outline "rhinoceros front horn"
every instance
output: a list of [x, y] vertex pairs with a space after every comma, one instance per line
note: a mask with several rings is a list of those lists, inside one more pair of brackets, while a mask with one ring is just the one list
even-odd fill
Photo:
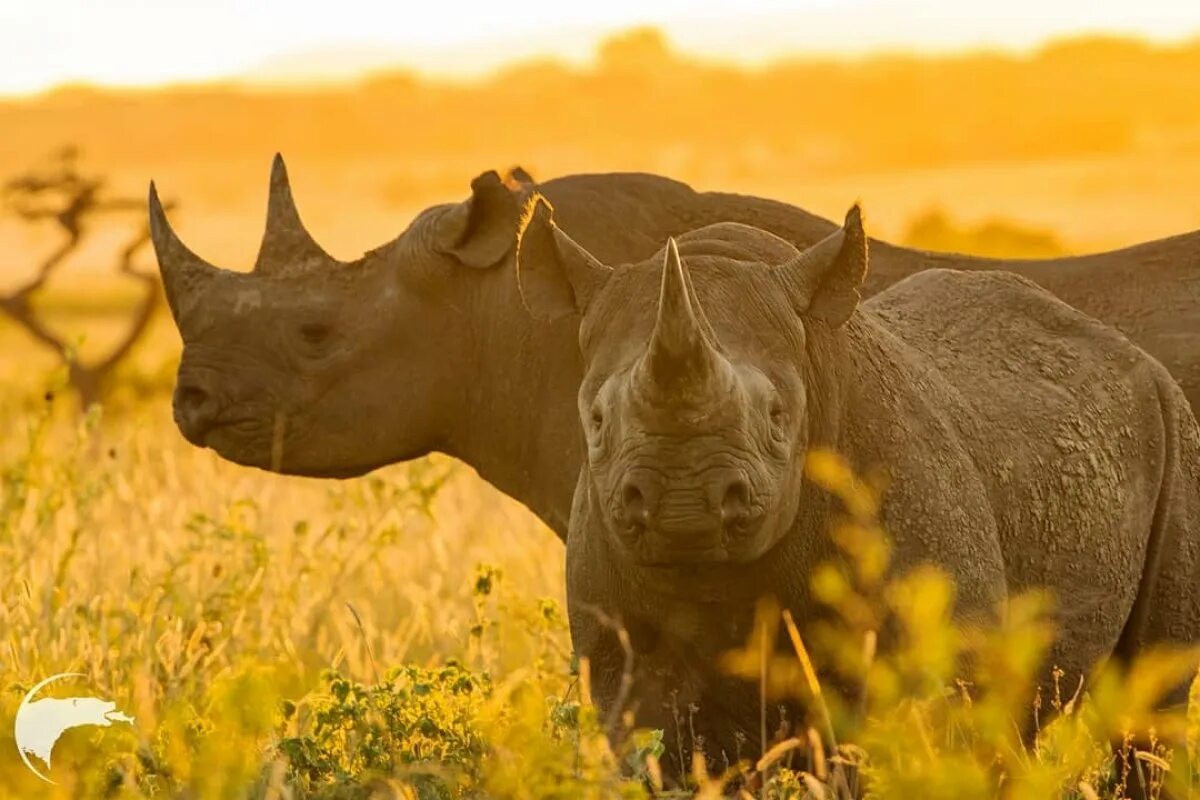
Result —
[[157, 258], [168, 304], [177, 323], [205, 287], [223, 272], [202, 259], [185, 246], [171, 227], [153, 182], [151, 182], [148, 201], [151, 238]]
[[643, 389], [657, 397], [695, 402], [704, 389], [721, 383], [729, 365], [715, 345], [692, 285], [688, 271], [680, 258], [674, 239], [670, 239], [666, 250], [656, 322], [648, 347], [639, 369]]
[[253, 271], [261, 275], [280, 271], [289, 266], [297, 267], [338, 263], [311, 236], [302, 222], [295, 203], [286, 166], [281, 155], [276, 153], [272, 166], [265, 230]]

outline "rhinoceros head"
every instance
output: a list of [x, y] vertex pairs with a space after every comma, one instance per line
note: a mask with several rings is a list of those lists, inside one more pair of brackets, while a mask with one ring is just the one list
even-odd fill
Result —
[[621, 554], [638, 564], [663, 565], [751, 561], [768, 551], [790, 527], [798, 511], [802, 458], [812, 437], [812, 416], [825, 413], [814, 392], [814, 359], [807, 353], [814, 340], [844, 335], [842, 329], [855, 310], [866, 269], [866, 241], [857, 207], [851, 210], [842, 229], [802, 253], [769, 233], [729, 222], [687, 233], [649, 261], [614, 269], [600, 263], [554, 225], [549, 205], [535, 198], [523, 227], [518, 253], [520, 289], [530, 310], [545, 317], [581, 313], [580, 343], [586, 370], [577, 401], [588, 445], [587, 496], [589, 526], [600, 525]]
[[217, 268], [188, 250], [171, 228], [152, 183], [149, 203], [152, 236], [170, 309], [185, 344], [173, 402], [176, 422], [186, 438], [235, 462], [295, 474], [341, 477], [363, 473], [380, 465], [421, 455], [442, 445], [443, 416], [456, 413], [452, 401], [463, 392], [453, 384], [453, 372], [469, 358], [470, 337], [462, 336], [464, 295], [472, 291], [465, 267], [493, 267], [513, 251], [521, 202], [493, 171], [476, 178], [469, 200], [427, 209], [395, 240], [350, 263], [334, 259], [314, 241], [299, 218], [283, 161], [277, 155], [272, 169], [266, 228], [253, 271], [246, 273]]

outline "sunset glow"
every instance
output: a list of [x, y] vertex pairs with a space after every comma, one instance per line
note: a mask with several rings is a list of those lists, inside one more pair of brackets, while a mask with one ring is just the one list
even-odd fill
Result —
[[570, 60], [586, 60], [596, 41], [614, 30], [641, 24], [659, 25], [682, 50], [749, 64], [796, 53], [853, 55], [878, 50], [947, 51], [981, 47], [1026, 48], [1050, 38], [1081, 33], [1117, 33], [1161, 41], [1185, 40], [1200, 33], [1200, 4], [1165, 0], [1131, 3], [1114, 0], [1043, 2], [1020, 0], [987, 8], [946, 0], [758, 0], [746, 1], [620, 0], [583, 4], [537, 0], [516, 5], [460, 2], [386, 4], [349, 0], [331, 6], [312, 2], [246, 4], [227, 0], [170, 2], [47, 0], [37, 4], [13, 2], [0, 5], [0, 94], [25, 94], [72, 82], [133, 86], [225, 79], [289, 82], [345, 78], [379, 66], [403, 66], [441, 74], [476, 74], [517, 57], [553, 56]]

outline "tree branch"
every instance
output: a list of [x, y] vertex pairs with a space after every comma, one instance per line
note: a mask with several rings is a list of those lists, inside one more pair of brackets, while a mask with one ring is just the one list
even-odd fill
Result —
[[[66, 341], [52, 331], [38, 315], [31, 302], [32, 297], [43, 288], [55, 271], [81, 245], [88, 224], [96, 215], [113, 212], [143, 211], [145, 205], [138, 199], [100, 195], [105, 182], [102, 178], [82, 178], [75, 169], [76, 149], [66, 148], [56, 155], [59, 162], [44, 172], [32, 172], [8, 181], [3, 188], [4, 199], [17, 216], [29, 222], [52, 220], [63, 231], [64, 241], [42, 261], [31, 279], [7, 295], [0, 295], [0, 310], [45, 347], [56, 352], [68, 368], [69, 381], [78, 394], [83, 409], [100, 399], [110, 375], [128, 355], [145, 334], [161, 301], [161, 290], [156, 276], [138, 271], [134, 266], [134, 256], [150, 239], [149, 227], [144, 222], [138, 233], [123, 248], [116, 263], [116, 272], [143, 284], [144, 292], [131, 317], [129, 326], [121, 338], [106, 355], [91, 364], [81, 362]], [[58, 203], [47, 202], [45, 197], [58, 195]]]

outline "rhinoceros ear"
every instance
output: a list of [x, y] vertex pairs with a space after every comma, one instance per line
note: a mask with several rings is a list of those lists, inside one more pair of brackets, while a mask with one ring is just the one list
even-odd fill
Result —
[[523, 189], [533, 188], [537, 183], [535, 178], [529, 172], [519, 165], [514, 165], [508, 172], [506, 176], [505, 183], [514, 188]]
[[595, 294], [613, 272], [554, 224], [551, 204], [538, 193], [530, 198], [520, 225], [516, 259], [518, 283], [524, 305], [536, 317], [549, 321], [585, 311]]
[[475, 178], [471, 184], [472, 194], [470, 198], [451, 208], [437, 220], [436, 246], [440, 251], [453, 256], [465, 265], [477, 268], [493, 267], [506, 257], [514, 246], [521, 210], [517, 194], [505, 184], [495, 171], [488, 171]]
[[860, 288], [866, 274], [868, 261], [867, 240], [863, 226], [860, 206], [856, 204], [847, 213], [843, 227], [790, 260], [776, 268], [797, 312], [809, 318], [819, 320], [833, 327], [843, 324], [854, 312], [861, 298]]

